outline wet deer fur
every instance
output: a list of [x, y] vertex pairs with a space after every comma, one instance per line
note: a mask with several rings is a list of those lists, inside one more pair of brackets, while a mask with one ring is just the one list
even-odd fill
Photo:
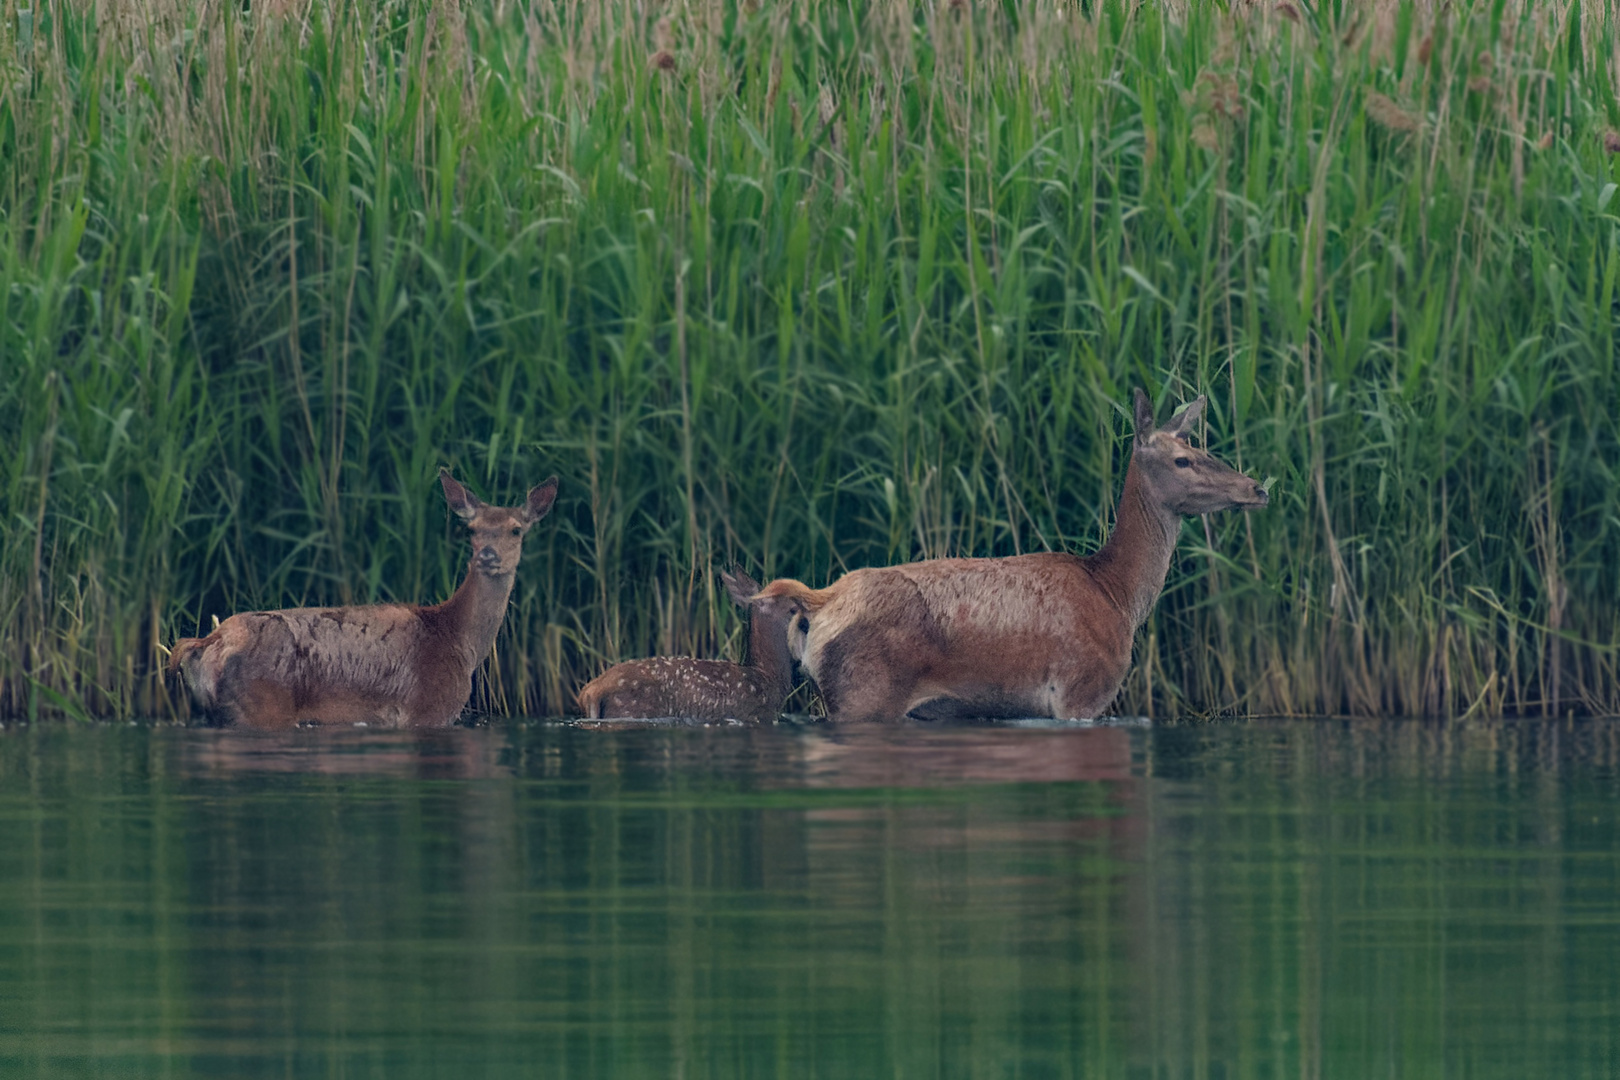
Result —
[[208, 637], [181, 639], [172, 651], [168, 668], [181, 676], [197, 708], [216, 722], [247, 727], [284, 728], [302, 722], [329, 724], [364, 723], [396, 727], [446, 726], [460, 714], [470, 695], [472, 673], [492, 649], [512, 590], [525, 534], [552, 509], [558, 482], [553, 476], [531, 490], [523, 507], [507, 508], [484, 504], [441, 468], [440, 481], [450, 509], [468, 525], [474, 549], [466, 577], [450, 599], [438, 605], [385, 604], [240, 613], [221, 622]]
[[792, 641], [834, 721], [884, 721], [910, 715], [925, 719], [1016, 717], [1095, 718], [1113, 702], [1129, 669], [1133, 638], [1163, 589], [1183, 515], [1264, 507], [1269, 495], [1259, 484], [1188, 442], [1187, 433], [1205, 405], [1204, 396], [1156, 429], [1151, 405], [1140, 389], [1135, 396], [1135, 436], [1114, 530], [1104, 547], [1088, 558], [1053, 552], [1003, 558], [943, 559], [851, 571], [823, 590], [787, 578], [772, 582], [759, 595], [797, 600], [809, 618], [808, 633], [794, 633]]
[[673, 657], [659, 657], [616, 664], [581, 689], [577, 699], [585, 717], [593, 719], [678, 717], [714, 721], [730, 719], [753, 723], [771, 721], [780, 715], [784, 700], [792, 689], [794, 660], [789, 644], [789, 627], [802, 614], [798, 603], [788, 598], [755, 598], [760, 586], [741, 570], [719, 575], [733, 600], [750, 611], [749, 660], [744, 666], [726, 661]]

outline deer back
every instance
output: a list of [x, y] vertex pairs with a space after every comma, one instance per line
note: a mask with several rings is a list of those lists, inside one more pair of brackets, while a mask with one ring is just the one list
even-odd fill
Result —
[[731, 719], [759, 723], [777, 717], [784, 694], [777, 695], [754, 668], [730, 662], [679, 657], [657, 657], [618, 663], [582, 688], [577, 697], [584, 716], [591, 719], [676, 717], [715, 721]]
[[854, 571], [839, 580], [820, 609], [812, 614], [803, 641], [803, 666], [819, 683], [832, 662], [857, 654], [874, 657], [885, 668], [911, 671], [927, 687], [1012, 684], [1032, 686], [1045, 679], [1056, 655], [1088, 654], [1113, 667], [1128, 658], [1134, 626], [1109, 601], [1078, 558], [1063, 554], [1046, 553], [995, 559], [945, 559]]

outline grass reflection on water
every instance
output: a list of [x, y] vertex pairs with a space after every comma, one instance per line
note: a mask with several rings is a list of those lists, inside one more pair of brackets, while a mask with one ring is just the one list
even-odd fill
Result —
[[665, 1076], [1080, 1076], [1613, 1075], [1620, 1060], [1620, 724], [1313, 722], [1199, 726], [1045, 728], [918, 726], [879, 730], [534, 724], [416, 734], [346, 731], [274, 736], [161, 727], [15, 728], [0, 732], [0, 1071], [6, 1075]]

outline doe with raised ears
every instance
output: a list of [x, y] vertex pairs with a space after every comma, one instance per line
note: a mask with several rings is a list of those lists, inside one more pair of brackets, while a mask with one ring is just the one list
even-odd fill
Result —
[[304, 722], [412, 727], [445, 726], [457, 718], [470, 696], [472, 673], [490, 652], [509, 603], [525, 534], [552, 509], [559, 481], [553, 476], [531, 490], [523, 506], [508, 508], [484, 504], [441, 468], [439, 478], [450, 509], [468, 525], [474, 550], [466, 576], [450, 600], [431, 606], [385, 604], [240, 613], [224, 620], [207, 637], [181, 639], [170, 652], [169, 671], [180, 675], [197, 708], [216, 722], [257, 728], [285, 728]]
[[1002, 558], [943, 559], [852, 571], [822, 590], [791, 579], [772, 581], [759, 595], [798, 601], [810, 625], [793, 640], [834, 721], [1020, 717], [1095, 718], [1113, 702], [1128, 672], [1134, 634], [1148, 617], [1164, 585], [1184, 515], [1265, 507], [1269, 494], [1260, 484], [1188, 442], [1188, 432], [1206, 404], [1202, 395], [1162, 426], [1155, 427], [1152, 407], [1142, 390], [1135, 391], [1135, 436], [1113, 531], [1103, 548], [1087, 558], [1050, 552]]
[[794, 657], [790, 651], [790, 630], [803, 611], [792, 598], [756, 597], [760, 586], [742, 570], [719, 574], [730, 597], [750, 612], [749, 656], [747, 664], [682, 657], [661, 657], [617, 663], [578, 692], [578, 703], [587, 719], [676, 717], [712, 721], [732, 719], [755, 724], [776, 719], [793, 685]]

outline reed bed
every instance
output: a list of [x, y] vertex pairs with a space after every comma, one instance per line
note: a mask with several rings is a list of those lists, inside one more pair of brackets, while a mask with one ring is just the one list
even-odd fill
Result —
[[557, 511], [535, 531], [478, 705], [495, 712], [558, 713], [605, 663], [652, 652], [735, 653], [744, 634], [713, 574], [725, 562], [822, 583], [849, 568], [948, 554], [1094, 549], [1107, 533], [1127, 451], [1129, 388], [1143, 384], [1162, 405], [1209, 393], [1208, 445], [1244, 470], [1275, 478], [1269, 510], [1192, 521], [1118, 707], [1134, 713], [1546, 713], [1620, 711], [1616, 156], [1620, 141], [1610, 12], [1577, 4], [1202, 5], [753, 2], [262, 0], [256, 3], [2, 2], [0, 77], [0, 715], [132, 716], [184, 709], [161, 680], [161, 645], [240, 608], [448, 596], [468, 557], [432, 482], [444, 463], [486, 499], [513, 501], [548, 472], [563, 477]]

